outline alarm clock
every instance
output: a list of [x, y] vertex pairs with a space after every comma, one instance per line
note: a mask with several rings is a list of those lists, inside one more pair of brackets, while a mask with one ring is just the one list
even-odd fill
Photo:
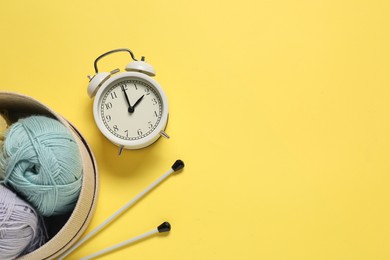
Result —
[[[168, 103], [167, 98], [162, 88], [157, 81], [152, 78], [155, 74], [155, 70], [151, 65], [146, 62], [144, 56], [138, 61], [134, 56], [133, 52], [128, 49], [115, 49], [101, 55], [94, 61], [95, 72], [95, 76], [87, 76], [90, 80], [87, 91], [89, 96], [94, 99], [93, 106], [93, 113], [96, 124], [103, 135], [111, 142], [119, 147], [119, 154], [125, 149], [138, 149], [146, 147], [158, 140], [160, 136], [169, 137], [164, 131], [166, 127], [168, 119]], [[100, 59], [115, 52], [128, 52], [132, 59], [123, 72], [118, 69], [108, 72], [99, 72], [97, 64]]]

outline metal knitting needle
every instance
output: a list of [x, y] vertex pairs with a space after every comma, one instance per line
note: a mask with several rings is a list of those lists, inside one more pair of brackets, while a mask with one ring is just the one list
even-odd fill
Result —
[[122, 242], [112, 246], [104, 249], [82, 258], [79, 260], [88, 260], [108, 253], [119, 248], [141, 240], [156, 234], [159, 233], [168, 232], [171, 230], [171, 226], [169, 222], [164, 222], [156, 228], [143, 234]]
[[62, 260], [81, 245], [92, 237], [109, 224], [120, 215], [129, 208], [133, 205], [149, 192], [166, 179], [174, 172], [176, 172], [184, 168], [184, 162], [180, 160], [176, 160], [175, 162], [167, 172], [154, 182], [150, 185], [143, 191], [136, 196], [130, 201], [121, 208], [93, 230], [65, 252], [63, 255], [58, 258], [58, 260]]

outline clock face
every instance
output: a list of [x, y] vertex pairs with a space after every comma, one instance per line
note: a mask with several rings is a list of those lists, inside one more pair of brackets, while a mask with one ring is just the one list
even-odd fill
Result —
[[163, 99], [155, 86], [151, 83], [141, 78], [129, 77], [125, 77], [117, 80], [108, 85], [101, 94], [97, 105], [99, 119], [104, 127], [108, 132], [121, 140], [128, 141], [134, 141], [146, 138], [156, 131], [162, 130], [159, 126], [163, 116], [164, 108]]

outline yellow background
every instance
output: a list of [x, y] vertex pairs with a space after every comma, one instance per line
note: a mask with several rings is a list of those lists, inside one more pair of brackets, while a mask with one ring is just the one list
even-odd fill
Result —
[[[183, 172], [170, 178], [99, 235], [71, 255], [68, 259], [76, 259], [149, 230], [166, 220], [171, 222], [173, 229], [169, 235], [154, 237], [105, 256], [100, 259], [381, 259], [390, 259], [390, 101], [389, 79], [390, 63], [390, 1], [283, 0], [199, 1], [10, 1], [0, 0], [0, 89], [22, 93], [36, 98], [67, 118], [82, 132], [91, 146], [97, 159], [101, 181], [98, 205], [89, 229], [95, 227], [165, 172], [176, 159], [181, 158], [187, 165]], [[171, 139], [162, 139], [147, 149], [126, 152], [118, 158], [116, 148], [101, 135], [93, 122], [92, 101], [87, 95], [87, 74], [93, 74], [93, 60], [102, 53], [115, 48], [130, 48], [138, 58], [143, 55], [157, 70], [156, 80], [162, 85], [169, 99], [170, 115], [167, 131]], [[102, 70], [122, 69], [130, 61], [127, 54], [117, 54], [100, 62]]]

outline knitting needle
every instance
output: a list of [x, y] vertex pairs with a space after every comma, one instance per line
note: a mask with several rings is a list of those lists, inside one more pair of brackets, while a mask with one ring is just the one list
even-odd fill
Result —
[[133, 205], [149, 192], [166, 179], [174, 172], [176, 172], [184, 168], [184, 162], [180, 160], [176, 160], [175, 162], [167, 172], [154, 182], [150, 185], [143, 191], [136, 196], [130, 201], [121, 208], [93, 230], [65, 252], [63, 255], [58, 258], [58, 260], [62, 260], [63, 259], [76, 249], [82, 244], [88, 240], [109, 224], [120, 215], [129, 208]]
[[85, 257], [81, 258], [81, 260], [88, 260], [108, 253], [119, 248], [141, 240], [151, 236], [158, 233], [168, 232], [171, 230], [171, 226], [169, 222], [164, 222], [156, 228], [152, 230], [140, 235], [130, 239], [117, 244], [94, 253]]

